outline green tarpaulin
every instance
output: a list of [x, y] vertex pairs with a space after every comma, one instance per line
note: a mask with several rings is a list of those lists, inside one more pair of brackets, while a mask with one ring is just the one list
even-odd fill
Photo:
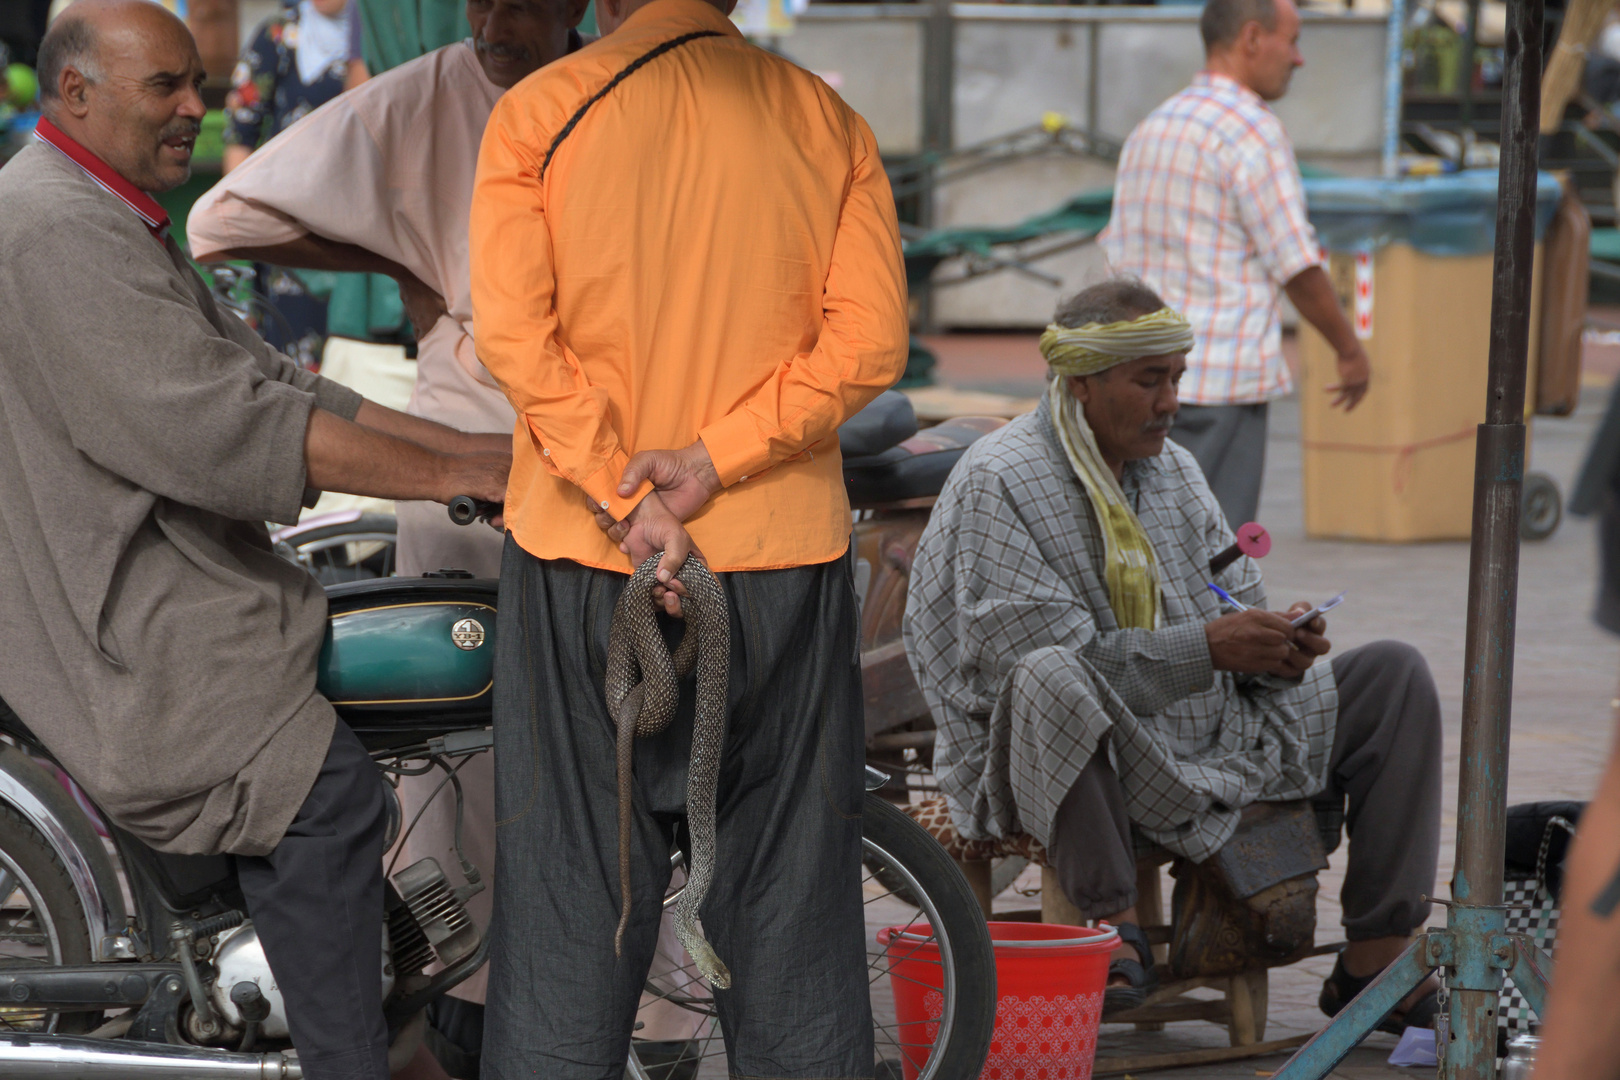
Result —
[[375, 75], [441, 47], [470, 37], [471, 33], [462, 0], [356, 0], [362, 20], [362, 48], [368, 70]]

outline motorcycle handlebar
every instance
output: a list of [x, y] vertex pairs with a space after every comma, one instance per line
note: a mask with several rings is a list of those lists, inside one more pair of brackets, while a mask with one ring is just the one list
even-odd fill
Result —
[[467, 526], [478, 520], [487, 521], [504, 511], [504, 503], [490, 502], [463, 495], [454, 497], [448, 506], [449, 517], [456, 525]]

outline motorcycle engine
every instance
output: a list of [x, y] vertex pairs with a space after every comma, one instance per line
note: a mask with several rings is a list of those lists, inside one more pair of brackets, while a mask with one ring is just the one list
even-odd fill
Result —
[[[481, 941], [480, 931], [452, 890], [437, 860], [427, 857], [393, 876], [397, 899], [390, 896], [382, 933], [381, 990], [385, 1002], [400, 976], [416, 974], [435, 961], [448, 967], [476, 951]], [[271, 1012], [258, 1026], [262, 1037], [289, 1039], [285, 1005], [251, 920], [221, 935], [213, 960], [218, 974], [209, 992], [214, 1006], [229, 1026], [240, 1029], [244, 1023], [239, 1007], [231, 998], [231, 990], [243, 981], [257, 985]]]
[[[258, 1031], [262, 1036], [273, 1039], [290, 1039], [284, 1001], [267, 961], [262, 944], [252, 923], [248, 921], [222, 935], [213, 960], [218, 973], [210, 990], [211, 1003], [230, 1027], [240, 1030], [245, 1025], [240, 1009], [231, 999], [231, 989], [243, 982], [256, 984], [270, 1010], [268, 1016], [260, 1022]], [[396, 979], [387, 932], [385, 927], [383, 933], [382, 992], [385, 999], [392, 990]]]

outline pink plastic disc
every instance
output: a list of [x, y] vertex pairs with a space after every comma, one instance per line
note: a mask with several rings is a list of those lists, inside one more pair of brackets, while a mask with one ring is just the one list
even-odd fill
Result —
[[1251, 558], [1258, 559], [1265, 557], [1271, 549], [1271, 540], [1266, 528], [1255, 522], [1249, 522], [1236, 529], [1236, 542], [1240, 551]]

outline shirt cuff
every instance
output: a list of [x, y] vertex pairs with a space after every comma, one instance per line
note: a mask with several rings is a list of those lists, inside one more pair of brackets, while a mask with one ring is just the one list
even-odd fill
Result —
[[1209, 689], [1214, 680], [1214, 671], [1204, 624], [1195, 621], [1159, 630], [1155, 635], [1165, 654], [1165, 696], [1170, 704]]
[[346, 420], [353, 421], [365, 399], [361, 394], [333, 380], [318, 376], [316, 381], [311, 389], [315, 397], [315, 405]]
[[654, 490], [653, 484], [645, 479], [630, 497], [621, 497], [617, 494], [619, 482], [628, 463], [628, 456], [620, 449], [596, 472], [582, 482], [580, 486], [599, 508], [608, 513], [617, 521], [623, 521], [644, 498]]
[[768, 443], [760, 437], [753, 418], [746, 409], [739, 408], [700, 430], [698, 434], [709, 454], [721, 484], [727, 487], [764, 471], [771, 466]]

